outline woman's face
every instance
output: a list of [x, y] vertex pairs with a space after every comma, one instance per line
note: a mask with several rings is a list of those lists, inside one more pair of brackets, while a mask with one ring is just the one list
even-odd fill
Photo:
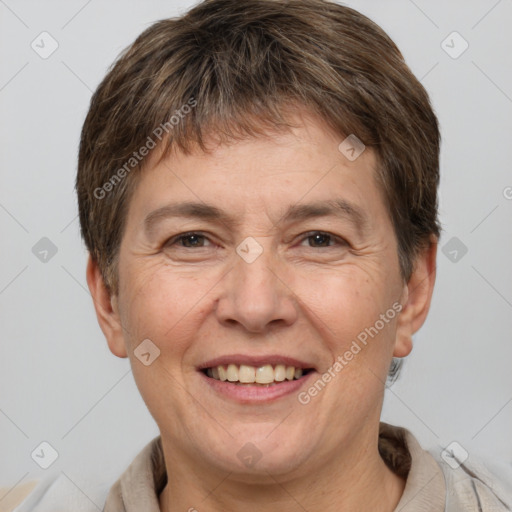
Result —
[[401, 328], [401, 304], [407, 300], [407, 288], [400, 276], [395, 234], [375, 178], [376, 157], [368, 148], [354, 160], [355, 152], [338, 149], [342, 140], [313, 118], [302, 116], [303, 126], [280, 136], [253, 139], [217, 147], [211, 154], [173, 155], [144, 170], [130, 204], [119, 259], [119, 294], [112, 303], [123, 328], [107, 335], [111, 350], [118, 356], [130, 356], [135, 381], [162, 434], [163, 442], [173, 446], [171, 458], [199, 462], [239, 476], [301, 473], [339, 454], [366, 450], [361, 441], [378, 427], [385, 380], [392, 355], [405, 355], [408, 347], [395, 341]]

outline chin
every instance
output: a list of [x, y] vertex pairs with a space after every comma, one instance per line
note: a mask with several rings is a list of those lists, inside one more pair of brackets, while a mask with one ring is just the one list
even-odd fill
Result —
[[[275, 476], [293, 473], [300, 469], [304, 462], [313, 451], [313, 445], [305, 446], [305, 440], [312, 444], [311, 432], [301, 432], [299, 428], [290, 434], [288, 425], [275, 423], [271, 424], [266, 423], [251, 426], [241, 425], [238, 433], [230, 432], [232, 437], [225, 432], [221, 440], [211, 440], [208, 447], [204, 446], [202, 454], [203, 460], [209, 458], [211, 464], [226, 472], [232, 473], [235, 479], [240, 481], [267, 483], [270, 475]], [[262, 478], [256, 480], [258, 476]], [[205, 457], [205, 453], [209, 454]]]

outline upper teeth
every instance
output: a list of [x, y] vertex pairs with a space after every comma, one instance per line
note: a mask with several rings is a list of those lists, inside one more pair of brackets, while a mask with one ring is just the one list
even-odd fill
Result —
[[268, 364], [258, 367], [243, 365], [230, 364], [226, 366], [221, 365], [207, 369], [207, 375], [217, 380], [233, 382], [248, 383], [253, 383], [268, 384], [274, 382], [281, 382], [285, 380], [291, 380], [300, 378], [303, 372], [302, 368], [296, 368], [293, 366], [287, 366], [280, 364], [273, 366]]

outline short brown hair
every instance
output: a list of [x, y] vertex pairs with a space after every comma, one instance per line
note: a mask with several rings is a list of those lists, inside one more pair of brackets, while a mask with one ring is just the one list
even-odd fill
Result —
[[[439, 238], [440, 228], [437, 217], [440, 137], [437, 120], [425, 90], [409, 69], [397, 47], [379, 26], [353, 9], [325, 0], [205, 0], [181, 17], [159, 21], [147, 29], [120, 56], [94, 93], [81, 135], [76, 185], [82, 236], [111, 293], [118, 293], [117, 261], [128, 205], [144, 161], [134, 160], [134, 152], [147, 145], [158, 127], [168, 127], [161, 140], [168, 151], [173, 146], [188, 154], [195, 143], [206, 152], [205, 137], [215, 134], [219, 142], [260, 135], [288, 126], [287, 107], [297, 104], [317, 114], [341, 136], [356, 135], [366, 146], [375, 150], [378, 163], [377, 179], [384, 194], [396, 235], [401, 274], [405, 280], [409, 280], [418, 251], [430, 242], [432, 234]], [[172, 116], [181, 118], [171, 125]]]

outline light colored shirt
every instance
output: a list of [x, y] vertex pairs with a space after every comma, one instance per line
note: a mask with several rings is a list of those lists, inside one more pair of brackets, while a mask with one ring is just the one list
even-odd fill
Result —
[[[404, 492], [394, 512], [497, 512], [512, 511], [512, 467], [503, 467], [499, 475], [490, 471], [487, 466], [471, 457], [462, 462], [446, 453], [444, 459], [436, 452], [423, 450], [415, 438], [407, 429], [380, 423], [379, 451], [384, 461], [395, 473], [406, 479]], [[168, 482], [160, 435], [148, 443], [110, 489], [104, 500], [103, 512], [160, 512], [158, 496]], [[86, 498], [77, 491], [74, 498], [67, 493], [59, 498], [58, 479], [37, 502], [27, 500], [12, 512], [97, 512], [98, 508], [90, 498]]]

